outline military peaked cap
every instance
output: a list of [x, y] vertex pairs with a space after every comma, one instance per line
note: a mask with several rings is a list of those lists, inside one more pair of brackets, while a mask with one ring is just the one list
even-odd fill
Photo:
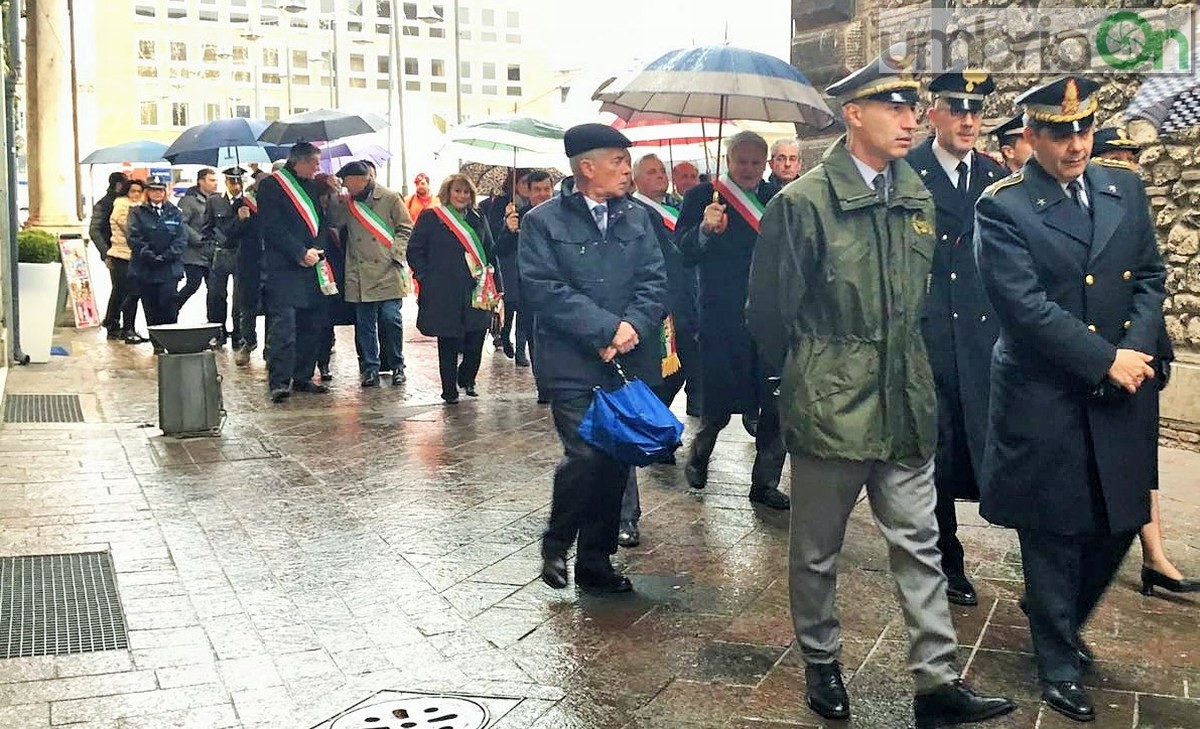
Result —
[[989, 134], [995, 136], [1001, 145], [1008, 143], [1008, 137], [1021, 135], [1025, 129], [1024, 120], [1024, 113], [1018, 113], [1015, 116], [990, 130]]
[[1098, 103], [1095, 93], [1100, 87], [1100, 83], [1078, 76], [1065, 76], [1028, 91], [1015, 99], [1015, 103], [1024, 106], [1026, 116], [1031, 120], [1040, 124], [1065, 127], [1067, 131], [1079, 132], [1091, 126]]
[[958, 67], [936, 76], [927, 86], [935, 99], [945, 100], [954, 111], [979, 112], [986, 96], [994, 91], [995, 83], [988, 72], [978, 69]]
[[1136, 152], [1141, 151], [1141, 145], [1129, 138], [1124, 128], [1111, 128], [1098, 129], [1094, 134], [1092, 156], [1097, 156], [1109, 152], [1124, 150]]
[[222, 173], [226, 178], [241, 179], [248, 171], [238, 166], [222, 169]]
[[919, 101], [920, 84], [913, 75], [914, 54], [908, 52], [903, 44], [896, 44], [868, 64], [824, 89], [827, 94], [836, 98], [843, 104], [857, 100], [873, 100], [898, 103], [915, 104]]

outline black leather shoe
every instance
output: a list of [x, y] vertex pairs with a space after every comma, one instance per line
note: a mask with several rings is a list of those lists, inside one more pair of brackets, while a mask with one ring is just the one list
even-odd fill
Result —
[[511, 359], [515, 357], [515, 349], [513, 344], [510, 340], [504, 339], [501, 343], [501, 349], [505, 356]]
[[594, 572], [587, 570], [581, 570], [577, 564], [575, 572], [576, 585], [582, 590], [593, 593], [606, 594], [630, 593], [633, 589], [631, 582], [624, 576], [610, 569], [606, 571]]
[[320, 380], [324, 382], [332, 381], [333, 377], [328, 365], [324, 366], [319, 366]]
[[478, 397], [478, 392], [473, 384], [464, 387], [464, 392], [467, 396], [472, 397]]
[[565, 562], [562, 557], [544, 557], [541, 577], [544, 582], [551, 587], [557, 589], [567, 588], [568, 582], [567, 568]]
[[619, 546], [629, 548], [638, 546], [640, 542], [640, 533], [636, 522], [624, 522], [619, 529], [617, 539]]
[[459, 394], [456, 392], [452, 393], [442, 393], [441, 397], [444, 402], [448, 404], [457, 404], [459, 401]]
[[978, 597], [972, 584], [964, 574], [958, 573], [953, 574], [947, 573], [947, 598], [950, 603], [963, 606], [978, 606]]
[[393, 386], [397, 386], [405, 384], [407, 380], [406, 376], [403, 370], [394, 370], [391, 376], [391, 383]]
[[290, 389], [284, 388], [278, 388], [270, 390], [269, 397], [273, 403], [280, 403], [287, 399], [291, 393]]
[[292, 391], [297, 392], [301, 392], [313, 394], [325, 394], [330, 392], [329, 386], [322, 384], [309, 381], [305, 382], [293, 383]]
[[825, 718], [835, 720], [847, 719], [850, 715], [849, 699], [843, 681], [839, 664], [835, 662], [830, 664], [810, 664], [806, 666], [806, 702], [810, 709]]
[[917, 729], [930, 729], [974, 722], [980, 722], [1007, 714], [1015, 709], [1015, 703], [1008, 698], [984, 696], [978, 694], [959, 679], [930, 691], [916, 694], [913, 704]]
[[763, 489], [750, 491], [749, 498], [751, 502], [760, 504], [769, 508], [780, 510], [786, 510], [790, 509], [790, 498], [776, 489]]
[[131, 331], [126, 334], [123, 341], [127, 344], [134, 345], [146, 343], [149, 339]]
[[362, 379], [361, 385], [363, 388], [378, 387], [380, 384], [380, 376], [376, 373], [369, 373]]
[[1142, 584], [1141, 593], [1147, 596], [1153, 596], [1155, 587], [1161, 588], [1173, 593], [1185, 593], [1200, 592], [1200, 580], [1173, 579], [1153, 569], [1143, 566], [1141, 573]]
[[1042, 699], [1054, 710], [1076, 721], [1083, 722], [1089, 722], [1095, 720], [1095, 710], [1087, 693], [1077, 682], [1042, 682]]
[[706, 463], [699, 463], [689, 454], [684, 471], [685, 479], [689, 487], [696, 489], [704, 489], [706, 485], [708, 473], [708, 467]]
[[520, 367], [529, 367], [530, 363], [528, 357], [523, 352], [515, 352], [515, 366]]

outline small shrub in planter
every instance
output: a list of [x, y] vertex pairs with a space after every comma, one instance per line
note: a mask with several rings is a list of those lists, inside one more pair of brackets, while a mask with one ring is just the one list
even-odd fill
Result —
[[18, 233], [19, 263], [55, 263], [61, 260], [57, 237], [51, 233], [41, 230], [23, 230]]

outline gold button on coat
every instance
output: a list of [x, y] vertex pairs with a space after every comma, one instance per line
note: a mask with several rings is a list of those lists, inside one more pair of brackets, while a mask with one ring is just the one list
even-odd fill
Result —
[[952, 272], [950, 275], [950, 280], [952, 281], [956, 281], [957, 277], [956, 273]]
[[1123, 272], [1122, 276], [1123, 280], [1127, 281], [1131, 279], [1132, 275], [1131, 271], [1127, 270]]
[[1131, 327], [1132, 322], [1130, 320], [1126, 320], [1123, 324], [1123, 328], [1127, 330]]
[[1087, 327], [1089, 331], [1094, 333], [1097, 332], [1097, 326], [1093, 324], [1089, 324]]
[[1089, 286], [1093, 285], [1095, 282], [1095, 277], [1091, 274], [1087, 274], [1084, 278], [1085, 284]]

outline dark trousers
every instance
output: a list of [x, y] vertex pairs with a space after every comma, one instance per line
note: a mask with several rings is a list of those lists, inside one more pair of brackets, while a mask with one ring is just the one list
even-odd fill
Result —
[[206, 301], [208, 322], [221, 323], [224, 331], [228, 318], [229, 280], [233, 280], [232, 305], [232, 338], [235, 344], [242, 340], [240, 333], [240, 303], [238, 299], [237, 260], [237, 249], [217, 248], [214, 253], [213, 262], [206, 279], [207, 297]]
[[136, 285], [140, 294], [146, 316], [147, 324], [151, 326], [176, 323], [178, 310], [176, 304], [176, 289], [178, 282], [173, 280], [164, 282], [152, 282], [138, 281]]
[[[787, 454], [783, 441], [776, 399], [772, 397], [763, 397], [758, 428], [755, 438], [756, 454], [751, 475], [750, 493], [754, 493], [778, 489]], [[690, 457], [696, 463], [707, 464], [715, 447], [719, 433], [731, 420], [730, 414], [715, 416], [703, 416], [692, 446]]]
[[291, 383], [310, 382], [316, 365], [320, 340], [326, 326], [326, 311], [324, 302], [317, 302], [307, 307], [290, 306], [268, 300], [267, 351], [268, 385], [271, 390], [286, 389]]
[[104, 323], [105, 328], [113, 332], [133, 332], [138, 299], [135, 283], [129, 273], [130, 261], [110, 257], [107, 261], [112, 287], [107, 305]]
[[964, 548], [956, 533], [958, 527], [955, 500], [952, 496], [948, 496], [939, 491], [934, 511], [939, 530], [938, 546], [942, 556], [941, 561], [943, 571], [947, 576], [954, 575], [965, 575]]
[[578, 435], [578, 427], [593, 397], [589, 394], [567, 399], [554, 396], [551, 406], [554, 424], [563, 447], [563, 457], [554, 472], [551, 512], [547, 529], [543, 537], [542, 552], [545, 557], [563, 557], [577, 538], [576, 570], [606, 571], [611, 569], [610, 556], [617, 551], [617, 535], [623, 493], [631, 476], [630, 467], [593, 448]]
[[443, 395], [454, 395], [460, 387], [464, 388], [475, 384], [482, 357], [482, 349], [487, 332], [483, 330], [465, 332], [463, 337], [437, 337], [440, 375]]
[[511, 341], [511, 337], [517, 312], [515, 309], [506, 309], [501, 331], [498, 336], [503, 341]]
[[532, 354], [534, 346], [533, 323], [534, 319], [532, 314], [518, 311], [514, 313], [515, 319], [515, 350], [518, 357], [522, 356], [528, 347], [529, 358], [532, 364]]
[[181, 309], [188, 299], [197, 292], [201, 284], [206, 278], [209, 267], [195, 264], [184, 264], [185, 278], [184, 288], [178, 290], [176, 297], [176, 310]]
[[239, 271], [235, 278], [235, 283], [233, 291], [235, 324], [233, 329], [237, 333], [234, 342], [236, 346], [257, 346], [257, 319], [262, 301], [262, 286], [258, 273], [246, 274]]
[[383, 301], [360, 303], [353, 303], [356, 318], [355, 327], [355, 337], [359, 360], [360, 373], [365, 375], [369, 373], [378, 374], [382, 368], [381, 359], [386, 361], [391, 371], [404, 371], [402, 348], [402, 299], [392, 299]]
[[1038, 531], [1018, 529], [1031, 634], [1039, 678], [1045, 681], [1082, 681], [1082, 672], [1078, 657], [1079, 633], [1113, 578], [1132, 542], [1135, 532], [1067, 536]]

